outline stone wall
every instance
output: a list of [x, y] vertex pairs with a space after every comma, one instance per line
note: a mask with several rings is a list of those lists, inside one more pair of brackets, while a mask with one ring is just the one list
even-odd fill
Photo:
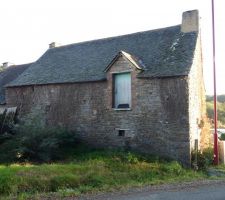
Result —
[[189, 111], [190, 133], [190, 141], [191, 149], [194, 149], [194, 140], [198, 138], [199, 149], [203, 149], [209, 147], [210, 137], [210, 125], [208, 119], [206, 115], [206, 109], [205, 90], [203, 78], [203, 64], [201, 50], [201, 41], [200, 36], [199, 36], [197, 41], [195, 53], [193, 61], [193, 64], [190, 73], [188, 77], [189, 81]]
[[[29, 113], [40, 111], [47, 125], [52, 126], [64, 126], [75, 131], [86, 141], [92, 145], [111, 148], [117, 147], [131, 149], [151, 154], [155, 154], [176, 159], [186, 165], [190, 165], [190, 156], [188, 104], [188, 78], [184, 77], [155, 79], [136, 78], [137, 73], [141, 73], [125, 58], [121, 56], [107, 72], [107, 81], [83, 83], [59, 84], [30, 86], [7, 88], [6, 95], [7, 105], [18, 106], [20, 116], [24, 116]], [[132, 76], [132, 106], [130, 110], [116, 110], [112, 108], [112, 73], [122, 71], [130, 71]], [[119, 130], [125, 130], [124, 136], [119, 136]]]

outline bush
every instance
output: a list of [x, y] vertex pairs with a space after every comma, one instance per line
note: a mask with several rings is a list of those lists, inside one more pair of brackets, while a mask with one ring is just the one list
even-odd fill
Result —
[[[208, 169], [206, 168], [213, 164], [213, 154], [214, 156], [213, 149], [211, 148], [206, 148], [208, 149], [204, 149], [201, 153], [201, 151], [192, 151], [192, 167], [195, 168], [197, 164], [197, 169], [202, 170]], [[197, 154], [197, 163], [196, 162], [196, 152]]]
[[4, 112], [0, 114], [0, 145], [5, 142], [5, 141], [9, 139], [15, 134], [14, 130], [15, 122], [16, 121], [15, 118], [15, 113], [12, 113], [6, 114], [6, 108]]
[[25, 131], [23, 127], [23, 131], [18, 133], [17, 140], [19, 144], [17, 148], [17, 156], [20, 160], [25, 161], [25, 160], [43, 162], [47, 162], [55, 160], [61, 159], [62, 157], [63, 152], [70, 147], [74, 146], [76, 142], [77, 141], [74, 133], [61, 128], [45, 128], [34, 131], [30, 130], [29, 131]]
[[48, 162], [57, 160], [62, 159], [65, 152], [69, 149], [74, 147], [78, 141], [74, 132], [61, 128], [50, 128], [44, 127], [42, 123], [39, 123], [39, 120], [34, 118], [29, 121], [26, 121], [26, 123], [17, 125], [14, 130], [15, 134], [3, 143], [1, 144], [0, 149], [0, 161], [5, 163], [18, 161], [22, 162], [26, 161], [37, 162]]
[[223, 133], [222, 133], [219, 139], [224, 141], [225, 139], [225, 134]]

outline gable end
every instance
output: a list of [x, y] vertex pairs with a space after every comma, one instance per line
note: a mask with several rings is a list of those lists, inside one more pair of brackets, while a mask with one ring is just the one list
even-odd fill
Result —
[[113, 59], [110, 63], [105, 69], [104, 72], [107, 72], [113, 65], [118, 59], [121, 55], [122, 56], [128, 61], [135, 67], [140, 70], [144, 70], [145, 68], [145, 67], [141, 60], [130, 54], [126, 52], [121, 50]]

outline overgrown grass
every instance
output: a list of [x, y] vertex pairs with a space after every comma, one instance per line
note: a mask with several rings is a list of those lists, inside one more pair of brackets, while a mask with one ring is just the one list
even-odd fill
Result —
[[13, 197], [17, 197], [19, 199], [29, 199], [30, 195], [53, 192], [62, 196], [70, 196], [77, 195], [88, 192], [107, 191], [134, 186], [139, 186], [151, 184], [156, 184], [172, 182], [186, 181], [207, 177], [204, 173], [182, 168], [181, 165], [174, 161], [169, 161], [161, 160], [156, 157], [141, 155], [129, 152], [119, 151], [94, 150], [90, 151], [81, 147], [80, 150], [72, 153], [70, 152], [71, 157], [64, 163], [57, 163], [36, 165], [30, 164], [12, 164], [7, 166], [3, 165], [0, 166], [0, 194], [5, 197], [1, 199], [13, 199]]

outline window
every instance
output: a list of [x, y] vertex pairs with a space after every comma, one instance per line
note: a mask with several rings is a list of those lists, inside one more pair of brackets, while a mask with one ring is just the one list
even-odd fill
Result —
[[125, 130], [118, 130], [118, 136], [120, 136], [124, 137], [125, 135]]
[[126, 109], [131, 107], [131, 73], [120, 73], [118, 74], [114, 74], [114, 90], [113, 92], [114, 108], [119, 109]]

